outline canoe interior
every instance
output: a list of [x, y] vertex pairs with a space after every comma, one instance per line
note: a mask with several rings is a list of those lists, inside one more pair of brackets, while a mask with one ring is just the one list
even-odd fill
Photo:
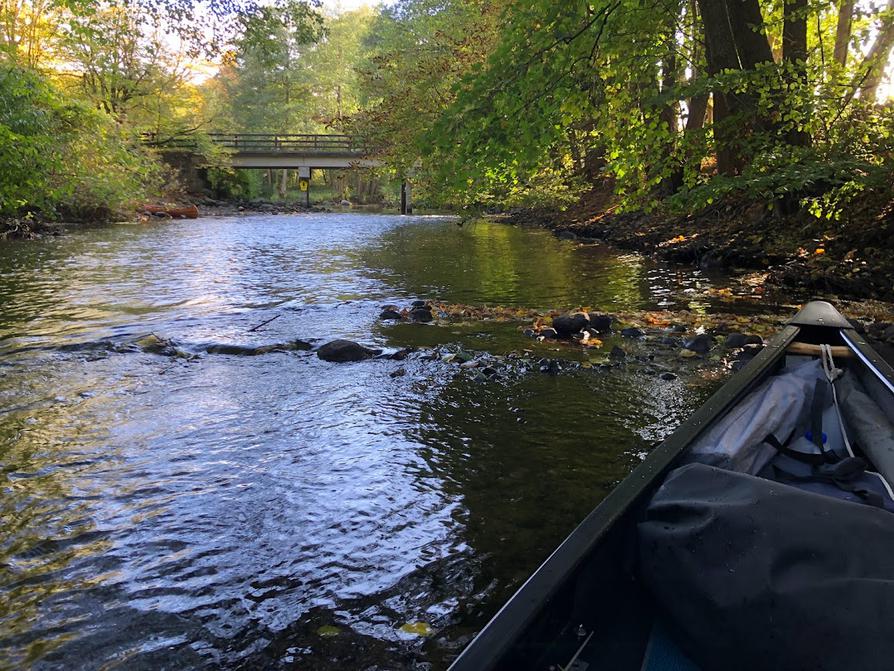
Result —
[[691, 442], [764, 380], [789, 364], [810, 358], [786, 356], [786, 348], [793, 342], [847, 347], [855, 355], [836, 361], [837, 366], [850, 370], [889, 419], [894, 417], [894, 372], [830, 305], [812, 303], [769, 343], [765, 350], [727, 383], [702, 408], [649, 456], [569, 537], [522, 588], [452, 666], [452, 671], [546, 669], [583, 671], [601, 669], [640, 671], [643, 667], [645, 651], [656, 622], [671, 631], [674, 625], [664, 620], [653, 599], [637, 577], [636, 525], [651, 495]]

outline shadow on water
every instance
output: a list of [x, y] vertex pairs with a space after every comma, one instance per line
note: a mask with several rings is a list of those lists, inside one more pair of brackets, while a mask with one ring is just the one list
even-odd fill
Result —
[[450, 219], [360, 215], [307, 216], [211, 220], [99, 229], [37, 243], [0, 248], [0, 667], [99, 668], [442, 668], [540, 561], [646, 452], [708, 394], [711, 385], [695, 378], [664, 382], [633, 369], [583, 370], [555, 377], [534, 371], [484, 382], [457, 373], [457, 366], [415, 355], [404, 361], [376, 360], [339, 367], [298, 348], [264, 349], [273, 344], [347, 337], [389, 348], [459, 344], [468, 350], [501, 354], [531, 346], [538, 356], [582, 357], [522, 338], [516, 325], [390, 326], [376, 321], [381, 304], [422, 296], [452, 302], [550, 308], [584, 305], [606, 310], [649, 307], [668, 300], [691, 307], [691, 290], [707, 282], [593, 245], [572, 244], [544, 233], [481, 223], [458, 227]]

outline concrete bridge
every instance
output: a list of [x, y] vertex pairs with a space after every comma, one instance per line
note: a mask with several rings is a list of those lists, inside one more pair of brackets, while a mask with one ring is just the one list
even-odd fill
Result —
[[[347, 135], [333, 134], [214, 133], [206, 135], [217, 145], [227, 150], [230, 167], [241, 169], [297, 169], [306, 195], [306, 203], [310, 204], [310, 185], [311, 169], [322, 169], [376, 168], [385, 165], [366, 145]], [[193, 138], [183, 137], [164, 139], [151, 133], [143, 136], [143, 142], [166, 153], [194, 156], [197, 146]], [[410, 191], [408, 181], [403, 178], [401, 189], [401, 213], [411, 213]]]

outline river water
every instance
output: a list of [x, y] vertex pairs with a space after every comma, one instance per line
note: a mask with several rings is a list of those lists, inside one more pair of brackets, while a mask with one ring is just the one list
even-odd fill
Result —
[[[538, 356], [567, 356], [526, 339], [516, 324], [388, 325], [377, 320], [381, 305], [427, 299], [459, 303], [566, 309], [585, 305], [607, 311], [664, 306], [703, 309], [696, 296], [710, 283], [697, 273], [676, 271], [600, 247], [559, 240], [547, 233], [482, 222], [460, 226], [448, 218], [329, 214], [211, 219], [102, 228], [37, 242], [6, 244], [0, 253], [0, 667], [87, 669], [223, 668], [442, 669], [578, 521], [718, 384], [695, 376], [668, 382], [634, 369], [582, 369], [555, 376], [531, 372], [483, 381], [434, 356], [333, 365], [304, 350], [245, 356], [203, 353], [209, 343], [251, 345], [348, 338], [385, 348], [454, 346], [498, 355], [536, 345]], [[150, 333], [177, 346], [160, 354], [140, 345]]]

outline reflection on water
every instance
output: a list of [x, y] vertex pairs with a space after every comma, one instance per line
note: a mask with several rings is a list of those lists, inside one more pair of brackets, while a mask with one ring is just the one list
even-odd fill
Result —
[[[250, 345], [345, 336], [386, 347], [462, 342], [466, 348], [503, 353], [526, 346], [514, 327], [486, 325], [470, 329], [377, 324], [380, 304], [420, 297], [456, 302], [611, 310], [690, 301], [686, 291], [705, 281], [595, 246], [560, 241], [545, 233], [482, 223], [459, 227], [450, 219], [355, 215], [310, 215], [213, 220], [100, 229], [36, 243], [6, 245], [0, 256], [0, 667], [73, 668], [290, 668], [299, 663], [311, 668], [442, 668], [523, 579], [659, 438], [689, 413], [708, 390], [628, 372], [585, 371], [551, 378], [535, 373], [503, 381], [476, 383], [438, 360], [374, 361], [340, 366], [322, 362], [310, 351], [273, 352], [253, 357], [214, 355], [180, 358], [145, 353], [133, 344], [149, 332], [173, 340], [191, 354], [211, 342]], [[426, 639], [401, 630], [404, 624], [427, 622], [434, 633]]]

